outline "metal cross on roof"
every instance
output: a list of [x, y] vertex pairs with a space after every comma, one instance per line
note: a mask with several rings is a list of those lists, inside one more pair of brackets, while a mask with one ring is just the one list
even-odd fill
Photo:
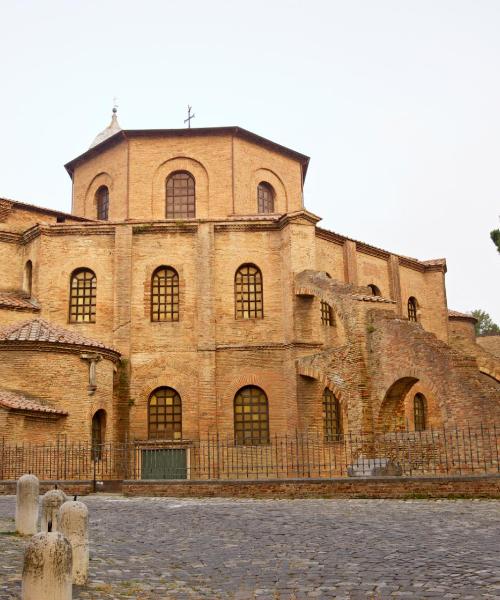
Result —
[[188, 115], [187, 119], [184, 120], [184, 123], [188, 122], [188, 128], [191, 128], [191, 119], [194, 118], [195, 118], [195, 113], [191, 114], [191, 110], [192, 108], [189, 104], [188, 106]]

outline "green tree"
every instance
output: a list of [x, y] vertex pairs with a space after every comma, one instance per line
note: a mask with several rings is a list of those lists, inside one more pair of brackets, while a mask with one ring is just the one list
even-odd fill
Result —
[[499, 335], [500, 333], [500, 327], [494, 323], [488, 313], [479, 309], [478, 309], [471, 312], [472, 316], [476, 318], [477, 322], [475, 325], [476, 336]]
[[490, 236], [497, 248], [497, 250], [500, 254], [500, 229], [497, 229], [490, 232]]

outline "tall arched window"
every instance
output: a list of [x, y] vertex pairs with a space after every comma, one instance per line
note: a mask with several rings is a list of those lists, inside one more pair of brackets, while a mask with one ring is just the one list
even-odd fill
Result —
[[97, 219], [102, 220], [108, 220], [109, 208], [109, 190], [107, 186], [102, 186], [97, 189], [96, 196]]
[[340, 404], [338, 400], [330, 389], [325, 388], [323, 392], [323, 415], [324, 435], [326, 441], [337, 441], [340, 437], [342, 433], [342, 426]]
[[375, 296], [381, 296], [381, 294], [380, 290], [377, 286], [373, 284], [370, 284], [367, 286], [370, 290], [372, 295]]
[[335, 324], [333, 311], [330, 305], [325, 301], [321, 299], [320, 307], [321, 305], [321, 322], [323, 325], [332, 326]]
[[417, 322], [417, 302], [415, 298], [411, 296], [408, 300], [408, 317], [409, 321], [412, 321]]
[[175, 218], [179, 219], [195, 217], [195, 181], [192, 175], [188, 172], [182, 171], [178, 171], [169, 176], [166, 183], [166, 218]]
[[95, 322], [96, 312], [96, 277], [93, 271], [85, 268], [81, 268], [74, 271], [71, 276], [70, 283], [70, 296], [69, 321], [74, 323], [83, 322]]
[[242, 319], [263, 318], [263, 285], [262, 274], [259, 268], [252, 264], [245, 264], [240, 266], [235, 275], [235, 315], [237, 319]]
[[155, 270], [152, 277], [151, 296], [151, 321], [179, 321], [179, 278], [177, 272], [171, 267], [162, 266]]
[[234, 419], [235, 443], [242, 445], [252, 445], [265, 444], [269, 443], [269, 427], [268, 404], [267, 396], [260, 387], [252, 386], [246, 386], [237, 393], [234, 400]]
[[99, 409], [94, 415], [92, 419], [92, 439], [91, 443], [92, 447], [92, 454], [93, 460], [101, 460], [103, 451], [103, 445], [105, 442], [106, 416], [105, 410]]
[[258, 186], [257, 190], [258, 204], [258, 213], [274, 213], [274, 199], [275, 195], [274, 190], [271, 185], [265, 182], [261, 182]]
[[167, 387], [159, 387], [150, 396], [148, 404], [148, 420], [149, 430], [148, 435], [150, 439], [178, 440], [182, 439], [182, 405], [180, 396], [174, 389]]
[[24, 272], [23, 290], [27, 296], [31, 298], [32, 294], [32, 264], [31, 260], [28, 260], [25, 265]]
[[417, 393], [414, 398], [414, 425], [415, 431], [424, 431], [426, 428], [426, 403], [424, 395], [420, 393]]

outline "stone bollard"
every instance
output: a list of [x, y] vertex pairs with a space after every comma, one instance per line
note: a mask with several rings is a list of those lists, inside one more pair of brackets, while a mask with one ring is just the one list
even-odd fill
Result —
[[[40, 533], [33, 536], [25, 551], [22, 579], [22, 600], [72, 600], [72, 555], [70, 542], [59, 532], [50, 532]], [[47, 527], [51, 528], [50, 521]]]
[[60, 507], [67, 499], [63, 491], [55, 486], [55, 488], [46, 492], [42, 497], [41, 516], [41, 532], [48, 532], [48, 523], [52, 522], [52, 531], [59, 531], [58, 516], [58, 512]]
[[16, 493], [16, 506], [15, 515], [16, 531], [22, 535], [33, 535], [37, 533], [37, 529], [39, 506], [39, 481], [37, 477], [31, 474], [27, 474], [20, 477], [17, 482]]
[[87, 583], [88, 577], [89, 553], [88, 528], [88, 510], [85, 504], [76, 500], [76, 495], [73, 501], [68, 501], [61, 505], [59, 512], [59, 531], [67, 538], [71, 545], [73, 561], [72, 574], [73, 583], [79, 585], [83, 585]]

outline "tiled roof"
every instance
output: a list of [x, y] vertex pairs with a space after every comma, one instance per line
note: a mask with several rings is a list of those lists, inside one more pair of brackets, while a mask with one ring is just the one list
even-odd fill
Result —
[[18, 293], [12, 292], [0, 292], [0, 308], [4, 308], [16, 310], [34, 311], [38, 312], [40, 309], [34, 302], [22, 295]]
[[437, 258], [439, 259], [435, 259], [420, 261], [421, 262], [426, 265], [431, 266], [439, 265], [440, 266], [445, 266], [446, 264], [446, 259], [444, 258]]
[[120, 354], [114, 349], [107, 346], [101, 342], [87, 338], [77, 333], [70, 331], [41, 319], [34, 319], [14, 324], [0, 329], [0, 344], [3, 342], [44, 342], [69, 345], [84, 346], [111, 351]]
[[462, 318], [477, 321], [477, 320], [473, 315], [456, 311], [452, 310], [448, 310], [448, 317], [451, 318]]
[[383, 303], [388, 303], [395, 304], [395, 301], [390, 299], [385, 298], [380, 296], [369, 295], [357, 294], [353, 294], [352, 297], [357, 300], [361, 301], [365, 301]]
[[4, 390], [0, 390], [0, 406], [10, 409], [28, 411], [39, 412], [64, 416], [69, 414], [65, 411], [58, 410], [29, 398], [21, 393]]

